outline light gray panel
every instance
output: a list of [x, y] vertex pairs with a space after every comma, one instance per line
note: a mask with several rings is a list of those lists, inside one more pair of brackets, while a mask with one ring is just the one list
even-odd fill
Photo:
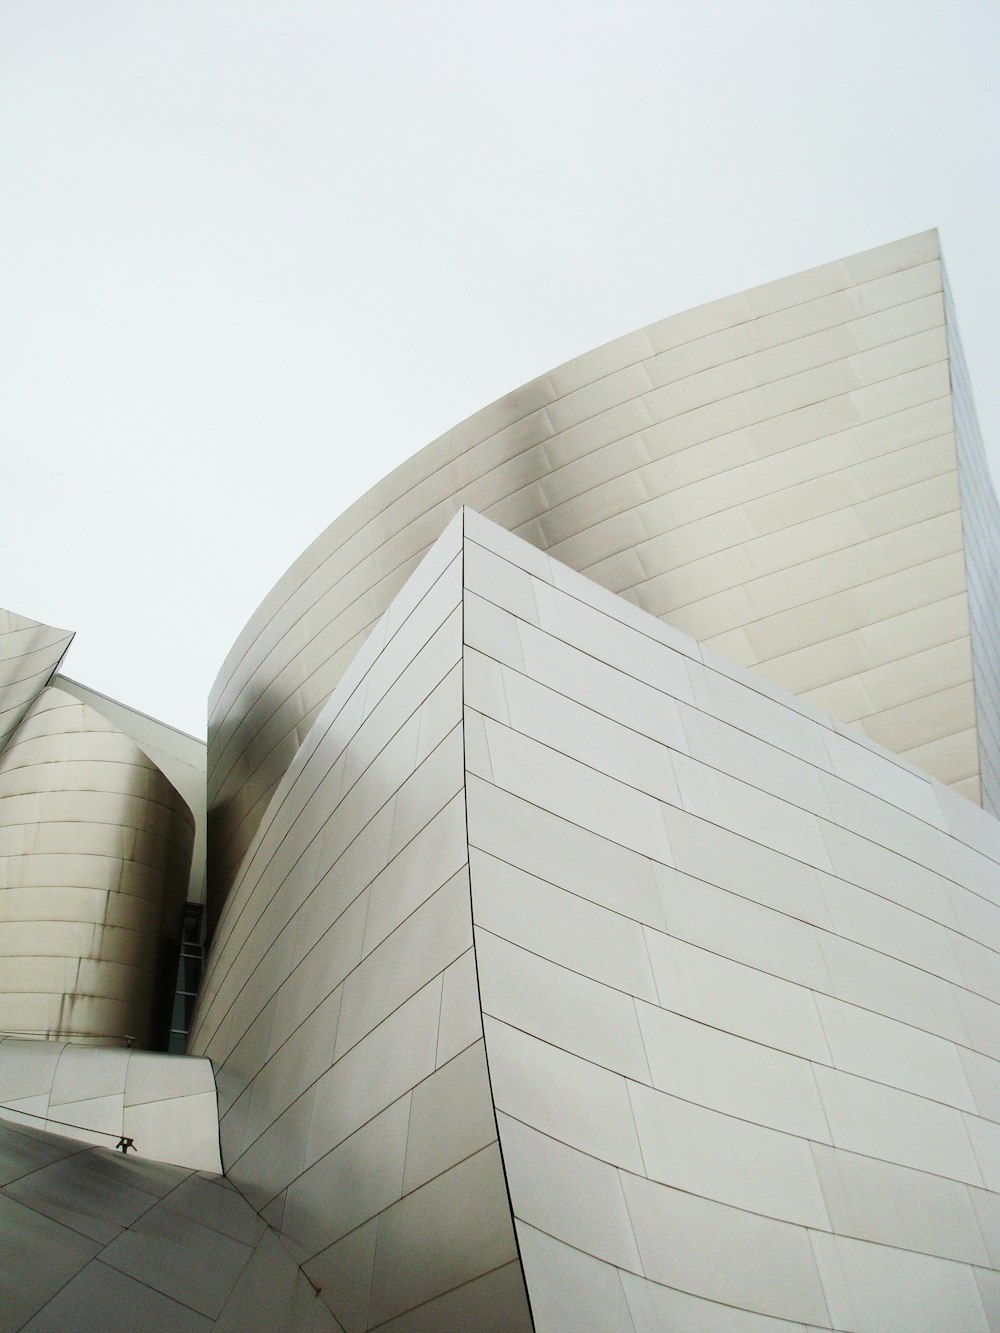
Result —
[[811, 1145], [832, 1225], [823, 1229], [886, 1245], [977, 1264], [990, 1265], [990, 1259], [972, 1199], [973, 1191], [958, 1181], [816, 1144]]
[[438, 1333], [442, 1329], [474, 1329], [479, 1333], [532, 1333], [534, 1328], [525, 1293], [524, 1281], [520, 1262], [512, 1262], [490, 1272], [379, 1326], [380, 1333]]
[[963, 1118], [985, 1186], [992, 1191], [1000, 1193], [1000, 1124], [991, 1119], [986, 1119], [964, 1113]]
[[212, 1179], [200, 1174], [193, 1174], [167, 1196], [163, 1205], [168, 1210], [206, 1226], [246, 1245], [257, 1245], [264, 1229], [262, 1223], [235, 1189], [228, 1186], [221, 1178]]
[[515, 1242], [498, 1148], [493, 1144], [407, 1196], [382, 1215], [379, 1227], [370, 1311], [370, 1322], [375, 1325], [515, 1259]]
[[306, 1153], [306, 1165], [312, 1164], [354, 1130], [417, 1083], [434, 1069], [441, 990], [441, 980], [437, 978], [398, 1008], [364, 1040], [335, 1063], [317, 1083]]
[[436, 1050], [436, 1066], [440, 1067], [483, 1035], [474, 949], [470, 949], [443, 972], [440, 1013]]
[[[595, 767], [627, 785], [673, 804], [679, 804], [677, 783], [668, 749], [645, 735], [603, 715], [603, 711], [581, 705], [556, 689], [546, 688], [526, 676], [507, 670], [503, 674], [509, 724], [512, 728], [564, 754]], [[609, 673], [604, 687], [608, 696], [615, 690], [615, 674]]]
[[737, 1210], [622, 1173], [622, 1181], [646, 1276], [697, 1295], [774, 1316], [825, 1325], [828, 1321], [822, 1286], [804, 1229]]
[[100, 1253], [102, 1261], [158, 1292], [213, 1318], [217, 1317], [251, 1253], [249, 1246], [160, 1207], [140, 1218]]
[[705, 1106], [768, 1127], [820, 1141], [830, 1141], [812, 1066], [807, 1061], [731, 1035], [639, 1002], [637, 1012], [656, 1088]]
[[653, 1000], [656, 994], [641, 925], [622, 914], [605, 910], [572, 892], [572, 876], [567, 874], [565, 889], [546, 882], [494, 857], [473, 851], [471, 861], [474, 917], [476, 924], [547, 959], [627, 993]]
[[923, 1329], [960, 1329], [965, 1333], [988, 1333], [989, 1327], [972, 1269], [968, 1266], [847, 1238], [811, 1233], [811, 1240], [822, 1276], [834, 1327], [859, 1329], [864, 1333], [894, 1333], [898, 1330]]
[[588, 1154], [641, 1171], [641, 1157], [624, 1078], [488, 1017], [484, 1025], [495, 1106], [512, 1116]]
[[378, 1218], [374, 1217], [355, 1230], [335, 1242], [303, 1265], [303, 1269], [310, 1281], [319, 1287], [324, 1303], [336, 1313], [339, 1322], [348, 1333], [366, 1329], [375, 1254]]
[[559, 1333], [567, 1329], [586, 1329], [593, 1333], [631, 1333], [633, 1325], [618, 1269], [559, 1241], [518, 1220], [516, 1228], [530, 1298], [534, 1326], [538, 1333]]
[[408, 1094], [386, 1109], [310, 1167], [288, 1186], [281, 1230], [296, 1247], [311, 1257], [397, 1201], [402, 1193], [410, 1101]]
[[249, 1328], [267, 1329], [273, 1333], [340, 1333], [341, 1326], [333, 1317], [274, 1232], [266, 1230], [240, 1276], [214, 1328], [217, 1333], [244, 1333]]
[[673, 759], [684, 809], [697, 816], [819, 869], [832, 869], [818, 818], [787, 802], [772, 796], [749, 784], [679, 754]]
[[373, 881], [369, 889], [363, 948], [367, 953], [389, 935], [409, 913], [419, 907], [422, 901], [461, 869], [467, 858], [464, 794], [458, 793], [399, 853]]
[[978, 1185], [984, 1183], [963, 1122], [962, 1112], [837, 1070], [816, 1067], [815, 1074], [835, 1146]]
[[661, 1007], [718, 1028], [812, 1060], [830, 1063], [830, 1053], [812, 990], [779, 979], [758, 968], [748, 967], [648, 928], [646, 935]]
[[[587, 899], [633, 919], [663, 926], [664, 920], [652, 864], [643, 856], [614, 842], [575, 822], [572, 817], [562, 818], [470, 775], [466, 776], [470, 843], [547, 881], [561, 885]], [[517, 838], [509, 836], [512, 828], [517, 829]]]
[[831, 1227], [825, 1201], [807, 1140], [753, 1124], [637, 1084], [628, 1085], [647, 1176], [655, 1181], [753, 1212], [822, 1229]]
[[677, 1329], [689, 1333], [788, 1333], [792, 1330], [797, 1333], [806, 1326], [780, 1319], [774, 1319], [731, 1305], [710, 1301], [622, 1271], [621, 1279], [636, 1333], [661, 1333], [665, 1329]]
[[638, 1251], [617, 1170], [609, 1164], [572, 1148], [501, 1113], [498, 1122], [514, 1216], [582, 1251], [633, 1271], [641, 1271]]
[[157, 1196], [88, 1170], [78, 1154], [39, 1169], [4, 1188], [6, 1196], [102, 1244], [107, 1244], [158, 1202]]
[[976, 1111], [976, 1106], [955, 1045], [931, 1034], [824, 996], [817, 996], [816, 1000], [833, 1056], [832, 1062], [840, 1069], [967, 1110]]
[[346, 979], [337, 1030], [335, 1059], [345, 1052], [420, 988], [427, 978], [441, 972], [472, 943], [468, 885], [462, 876], [456, 876], [430, 897], [372, 952]]
[[406, 1136], [404, 1190], [409, 1192], [454, 1164], [478, 1151], [496, 1138], [496, 1125], [484, 1044], [481, 1039], [451, 1060], [414, 1088], [411, 1095]]
[[486, 719], [486, 732], [494, 779], [498, 786], [559, 816], [579, 822], [627, 848], [660, 860], [670, 861], [671, 855], [659, 804], [654, 798], [621, 785], [599, 771]]
[[[833, 923], [822, 891], [819, 871], [786, 854], [681, 811], [666, 812], [676, 869], [795, 919], [828, 928]], [[742, 913], [732, 929], [732, 942], [727, 932], [725, 951], [742, 958], [735, 940], [747, 931], [752, 937], [774, 938], [775, 946], [786, 942], [790, 959], [801, 959], [801, 966], [781, 966], [772, 958], [766, 969], [812, 985], [823, 971], [814, 936], [797, 924], [784, 925], [772, 916], [743, 906], [732, 898], [701, 888], [696, 895], [679, 892], [666, 901], [670, 930], [698, 942], [680, 924], [701, 919], [716, 922], [716, 929], [723, 928], [732, 913]], [[751, 921], [767, 922], [767, 926], [753, 931]], [[669, 891], [671, 876], [659, 876]]]
[[478, 928], [475, 933], [483, 1012], [603, 1067], [648, 1083], [650, 1076], [632, 997], [552, 963]]

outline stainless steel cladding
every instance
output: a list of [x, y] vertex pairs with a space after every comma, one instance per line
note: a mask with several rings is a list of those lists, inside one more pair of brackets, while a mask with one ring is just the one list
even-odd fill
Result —
[[928, 232], [665, 320], [607, 345], [540, 377], [472, 417], [397, 469], [329, 527], [269, 593], [228, 656], [211, 696], [209, 733], [210, 913], [217, 915], [278, 783], [366, 635], [459, 505], [467, 504], [600, 584], [873, 737], [976, 802], [980, 798], [980, 761], [945, 308], [937, 233]]
[[17, 1035], [93, 1041], [165, 1045], [182, 910], [188, 882], [194, 818], [169, 782], [139, 747], [93, 709], [63, 691], [48, 686], [33, 702], [0, 759], [0, 1030]]

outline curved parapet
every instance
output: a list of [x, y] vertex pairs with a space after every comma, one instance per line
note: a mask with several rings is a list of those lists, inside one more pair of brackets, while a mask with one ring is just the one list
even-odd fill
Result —
[[50, 686], [35, 701], [0, 759], [0, 1031], [27, 1036], [113, 1042], [131, 1038], [140, 1045], [165, 1044], [171, 976], [176, 957], [193, 840], [193, 817], [169, 782], [139, 747], [92, 708]]
[[968, 609], [939, 246], [930, 232], [679, 315], [600, 348], [528, 384], [458, 426], [387, 477], [324, 532], [270, 592], [230, 652], [212, 694], [209, 732], [210, 911], [218, 911], [275, 788], [363, 638], [458, 506], [468, 504], [613, 591], [870, 734], [975, 800], [980, 785]]
[[748, 1329], [987, 1329], [996, 1303], [1000, 1033], [1000, 834], [995, 820], [881, 747], [466, 510], [429, 552], [339, 682], [274, 794], [219, 921], [191, 1043], [216, 1066], [226, 1174], [284, 1239], [340, 1325], [349, 1329]]
[[217, 1102], [213, 1071], [209, 1060], [119, 1047], [96, 1047], [56, 1041], [0, 1037], [0, 1119], [110, 1148], [126, 1137], [135, 1153], [146, 1160], [220, 1173]]
[[73, 633], [51, 627], [0, 608], [0, 752], [2, 750], [36, 698], [48, 682], [60, 663], [73, 637]]

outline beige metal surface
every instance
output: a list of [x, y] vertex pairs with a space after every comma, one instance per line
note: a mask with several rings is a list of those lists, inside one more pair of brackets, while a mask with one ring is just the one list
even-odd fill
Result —
[[206, 747], [204, 742], [63, 675], [58, 673], [52, 680], [52, 684], [88, 704], [139, 745], [176, 789], [195, 818], [195, 840], [192, 855], [192, 872], [187, 896], [190, 902], [204, 903], [204, 874], [206, 851], [206, 802], [205, 787]]
[[868, 732], [975, 799], [979, 778], [969, 621], [940, 258], [936, 233], [929, 232], [685, 313], [613, 342], [533, 381], [461, 424], [394, 472], [329, 527], [271, 591], [234, 646], [212, 693], [209, 736], [210, 908], [219, 909], [277, 783], [365, 635], [457, 507], [464, 502], [636, 604]]
[[172, 786], [139, 747], [97, 712], [65, 692], [49, 686], [38, 696], [0, 758], [0, 1031], [26, 1036], [122, 1043], [129, 1036], [140, 1046], [165, 1042], [181, 916], [190, 868], [194, 818]]
[[0, 608], [0, 752], [13, 733], [33, 701], [49, 681], [72, 641], [73, 633], [51, 627]]
[[0, 1037], [0, 1119], [112, 1149], [123, 1136], [133, 1141], [130, 1150], [143, 1160], [169, 1163], [198, 1170], [221, 1172], [216, 1089], [211, 1063], [203, 1059], [118, 1047], [100, 1047], [55, 1041]]
[[281, 1242], [227, 1182], [212, 1174], [146, 1161], [72, 1141], [22, 1125], [0, 1124], [0, 1332], [8, 1333], [212, 1333], [266, 1333], [343, 1333]]
[[284, 1239], [344, 1329], [524, 1328], [539, 1330], [807, 1329], [987, 1333], [998, 1292], [1000, 921], [1000, 828], [995, 819], [849, 727], [617, 597], [467, 509], [433, 546], [339, 682], [280, 783], [219, 920], [192, 1045], [218, 1067], [223, 1157], [229, 1177]]

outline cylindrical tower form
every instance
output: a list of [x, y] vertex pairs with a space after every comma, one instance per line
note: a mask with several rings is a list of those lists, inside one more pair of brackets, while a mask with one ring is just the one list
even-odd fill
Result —
[[49, 687], [39, 694], [0, 758], [0, 1031], [17, 1035], [105, 1044], [133, 1040], [138, 1046], [164, 1047], [193, 837], [193, 816], [170, 783], [140, 748], [93, 709], [63, 691]]

